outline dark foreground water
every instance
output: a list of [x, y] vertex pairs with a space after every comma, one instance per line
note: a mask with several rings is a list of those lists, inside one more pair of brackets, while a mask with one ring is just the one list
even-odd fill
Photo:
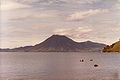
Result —
[[[53, 52], [48, 53], [36, 52], [37, 53], [31, 52], [7, 52], [5, 53], [1, 52], [0, 55], [0, 80], [120, 80], [120, 54], [116, 54], [91, 53], [81, 53], [79, 52], [75, 53], [73, 52], [69, 53], [65, 52], [51, 53]], [[80, 62], [80, 58], [84, 60], [84, 62]], [[95, 64], [99, 65], [97, 66], [99, 67], [94, 67]], [[92, 59], [94, 61], [89, 61]]]

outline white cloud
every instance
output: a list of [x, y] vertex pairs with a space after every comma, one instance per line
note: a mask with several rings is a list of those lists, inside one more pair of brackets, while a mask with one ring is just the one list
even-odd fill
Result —
[[67, 20], [70, 21], [77, 21], [82, 20], [88, 17], [93, 16], [97, 14], [107, 12], [109, 10], [103, 9], [98, 9], [94, 10], [90, 9], [92, 10], [84, 11], [74, 12], [74, 13], [68, 16]]
[[72, 2], [77, 3], [86, 4], [87, 3], [91, 4], [96, 2], [101, 0], [71, 0]]
[[48, 18], [53, 18], [58, 16], [58, 13], [54, 12], [54, 13], [49, 11], [47, 12], [35, 13], [31, 15], [31, 18], [45, 18], [43, 19]]
[[58, 29], [53, 32], [56, 33], [54, 34], [65, 35], [72, 38], [76, 40], [79, 40], [81, 38], [87, 38], [89, 34], [89, 33], [93, 31], [93, 29], [86, 27], [80, 27], [76, 28], [72, 28], [64, 29], [66, 28], [60, 29]]
[[1, 2], [1, 6], [0, 10], [12, 10], [17, 9], [30, 7], [27, 5], [21, 4], [13, 1], [9, 1], [5, 0], [6, 1], [2, 0]]
[[59, 13], [57, 11], [51, 10], [47, 10], [39, 9], [39, 12], [38, 10], [24, 9], [20, 10], [22, 9], [18, 10], [10, 11], [2, 11], [2, 15], [1, 13], [2, 17], [1, 15], [2, 23], [4, 21], [5, 22], [15, 20], [13, 21], [18, 20], [16, 21], [20, 20], [18, 21], [26, 20], [30, 20], [41, 19], [41, 20], [45, 19], [45, 20], [58, 18], [59, 17]]
[[[19, 15], [19, 13], [18, 13], [14, 15], [10, 18], [8, 19], [13, 20], [21, 20], [34, 19], [49, 19], [58, 17], [59, 14], [55, 12], [47, 11], [42, 12], [38, 12], [32, 11], [34, 12], [30, 11], [29, 12], [31, 13], [29, 13], [26, 11], [25, 10], [24, 14]], [[10, 16], [9, 14], [8, 16]]]
[[119, 10], [120, 10], [120, 3], [119, 3], [115, 5], [115, 8]]
[[101, 0], [21, 0], [18, 2], [20, 2], [28, 4], [41, 3], [45, 4], [49, 4], [62, 3], [69, 3], [67, 4], [72, 3], [81, 3], [79, 4], [91, 3], [96, 2]]

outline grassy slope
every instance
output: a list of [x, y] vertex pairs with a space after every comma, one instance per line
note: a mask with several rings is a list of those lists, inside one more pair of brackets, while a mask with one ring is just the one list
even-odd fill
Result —
[[111, 45], [104, 48], [103, 51], [104, 52], [120, 52], [120, 41], [117, 42]]

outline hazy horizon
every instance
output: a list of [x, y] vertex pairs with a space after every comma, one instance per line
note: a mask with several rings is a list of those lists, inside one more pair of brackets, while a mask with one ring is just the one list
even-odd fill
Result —
[[65, 35], [75, 41], [79, 42], [88, 41], [88, 40], [101, 43], [110, 44], [111, 44], [119, 40], [120, 36], [120, 0], [2, 0], [1, 3], [1, 9], [0, 7], [1, 16], [0, 27], [1, 25], [0, 34], [0, 48], [13, 48], [23, 46], [35, 45], [43, 41], [49, 37], [54, 34]]

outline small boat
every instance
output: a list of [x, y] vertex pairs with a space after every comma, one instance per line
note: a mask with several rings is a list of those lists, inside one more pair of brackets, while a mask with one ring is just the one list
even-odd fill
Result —
[[98, 67], [97, 63], [96, 65], [95, 63], [94, 67]]
[[82, 60], [81, 58], [80, 62], [84, 62], [83, 58]]
[[90, 59], [90, 61], [93, 61], [93, 59]]

